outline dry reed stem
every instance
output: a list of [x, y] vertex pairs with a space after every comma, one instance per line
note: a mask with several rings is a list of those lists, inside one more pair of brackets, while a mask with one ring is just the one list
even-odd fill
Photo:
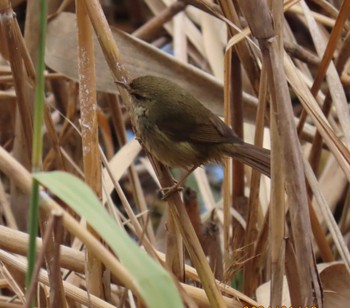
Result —
[[62, 220], [62, 216], [61, 212], [52, 212], [54, 222], [53, 223], [54, 250], [54, 254], [55, 256], [52, 261], [51, 270], [52, 270], [51, 275], [52, 280], [50, 285], [51, 287], [50, 299], [52, 303], [55, 303], [55, 305], [65, 308], [67, 307], [67, 305], [63, 288], [63, 279], [61, 274], [60, 261], [60, 245], [63, 241], [64, 232]]
[[271, 177], [272, 181], [271, 186], [271, 199], [269, 209], [269, 226], [268, 230], [269, 240], [269, 260], [271, 268], [271, 278], [270, 301], [271, 305], [278, 305], [282, 300], [282, 295], [283, 277], [285, 273], [285, 240], [286, 236], [285, 231], [286, 218], [285, 216], [287, 203], [285, 199], [285, 192], [286, 178], [285, 174], [288, 168], [284, 167], [283, 156], [283, 151], [281, 147], [281, 143], [278, 129], [275, 117], [273, 114], [273, 108], [271, 108], [271, 119], [270, 123], [271, 135], [271, 149], [272, 153], [271, 158], [274, 162], [271, 168]]
[[[243, 85], [241, 65], [235, 50], [233, 49], [228, 49], [225, 54], [231, 53], [230, 62], [225, 61], [228, 78], [228, 88], [229, 93], [224, 97], [229, 97], [229, 100], [224, 102], [225, 106], [225, 117], [226, 123], [230, 125], [240, 138], [244, 139], [243, 124], [243, 113], [242, 90]], [[243, 215], [246, 220], [246, 210], [247, 201], [244, 190], [245, 190], [245, 178], [244, 165], [236, 160], [232, 160], [232, 167], [230, 167], [232, 175], [226, 178], [231, 182], [232, 194], [229, 199], [232, 208], [243, 214]], [[224, 261], [229, 262], [235, 258], [241, 259], [243, 250], [242, 249], [244, 241], [244, 229], [238, 224], [236, 224], [234, 219], [229, 219], [228, 221], [231, 227], [232, 233], [230, 244], [230, 249], [232, 253], [230, 258]], [[230, 188], [227, 194], [228, 195], [231, 190]]]
[[[40, 259], [42, 253], [45, 260], [45, 264], [48, 272], [50, 291], [51, 289], [51, 294], [58, 298], [51, 298], [56, 300], [62, 303], [62, 307], [65, 307], [65, 301], [64, 292], [62, 284], [62, 277], [57, 275], [57, 272], [60, 272], [59, 265], [59, 261], [56, 259], [59, 258], [59, 254], [57, 254], [56, 243], [57, 238], [55, 238], [50, 228], [53, 228], [55, 220], [54, 216], [47, 213], [41, 208], [39, 208], [39, 222], [40, 230], [43, 235], [43, 239], [42, 250], [40, 251], [36, 266], [39, 266]], [[35, 287], [37, 282], [36, 279], [32, 279], [32, 285], [28, 288], [27, 293], [27, 297], [30, 298], [30, 292], [35, 292]], [[28, 300], [28, 304], [33, 301]], [[33, 286], [34, 289], [30, 290]]]
[[[283, 150], [281, 147], [282, 144], [280, 140], [279, 131], [280, 128], [275, 121], [284, 121], [281, 119], [276, 119], [274, 112], [274, 108], [270, 108], [270, 120], [272, 147], [272, 158], [274, 162], [273, 166], [275, 174], [274, 178], [272, 178], [271, 201], [269, 211], [269, 224], [270, 257], [271, 275], [270, 300], [271, 305], [276, 306], [282, 302], [283, 294], [283, 280], [285, 273], [285, 227], [286, 221], [285, 210], [286, 206], [285, 195], [285, 173], [288, 172], [288, 168], [283, 168]], [[283, 3], [279, 2], [271, 7], [271, 11], [274, 22], [274, 27], [277, 43], [276, 49], [281, 55], [284, 51], [283, 46], [283, 26], [284, 22], [283, 9]], [[272, 98], [272, 104], [276, 103]], [[267, 66], [267, 72], [270, 70]]]
[[[4, 226], [0, 226], [0, 248], [8, 252], [24, 256], [27, 254], [28, 242], [28, 234], [20, 231], [16, 231], [10, 228]], [[68, 269], [75, 272], [83, 273], [84, 269], [84, 253], [74, 249], [66, 246], [61, 246], [60, 251], [61, 252], [60, 259], [60, 266], [63, 268]], [[42, 239], [37, 237], [37, 253], [39, 253], [42, 248]]]
[[101, 135], [101, 142], [104, 146], [106, 155], [109, 160], [113, 158], [114, 152], [113, 136], [112, 129], [109, 122], [109, 117], [104, 113], [102, 111], [98, 106], [97, 109], [97, 115], [98, 125]]
[[[184, 267], [185, 262], [184, 257], [183, 241], [181, 233], [176, 223], [176, 218], [171, 211], [167, 208], [168, 214], [168, 220], [166, 224], [168, 234], [166, 242], [166, 263], [171, 270], [173, 274], [177, 277], [180, 282], [185, 282]], [[187, 43], [185, 27], [184, 26], [185, 16], [181, 11], [173, 18], [173, 41], [174, 57], [180, 60], [185, 63], [188, 61], [187, 56], [188, 52], [187, 51], [188, 48]]]
[[[311, 14], [314, 19], [321, 24], [325, 26], [332, 27], [334, 27], [335, 23], [335, 20], [324, 15], [311, 11]], [[301, 16], [303, 15], [303, 11], [301, 7], [299, 6], [293, 6], [289, 8], [290, 13], [291, 12], [296, 13]]]
[[5, 193], [5, 191], [2, 180], [0, 180], [0, 203], [2, 207], [3, 214], [6, 220], [8, 226], [13, 229], [16, 230], [18, 229], [17, 224], [15, 219], [10, 205], [7, 199], [7, 197]]
[[[239, 61], [238, 56], [233, 49], [229, 49], [231, 50], [225, 52], [232, 52], [231, 57], [231, 61], [229, 64], [230, 68], [226, 67], [227, 70], [230, 75], [229, 79], [232, 82], [229, 84], [230, 94], [230, 100], [226, 103], [229, 103], [228, 110], [227, 118], [229, 119], [227, 123], [232, 126], [232, 128], [239, 137], [244, 140], [243, 121], [243, 112], [242, 89], [243, 85], [242, 76], [241, 65]], [[234, 177], [232, 179], [232, 193], [233, 207], [237, 208], [234, 200], [239, 198], [244, 197], [244, 189], [245, 185], [244, 180], [244, 165], [237, 161], [233, 160], [232, 164]]]
[[166, 224], [167, 237], [166, 238], [166, 264], [167, 266], [175, 276], [179, 282], [185, 282], [184, 263], [184, 253], [182, 237], [174, 218], [169, 210], [168, 218]]
[[[251, 45], [248, 44], [246, 40], [243, 40], [235, 43], [234, 47], [243, 67], [247, 74], [252, 87], [255, 92], [258, 93], [259, 85], [259, 78], [260, 72], [258, 63], [254, 55]], [[222, 10], [225, 17], [236, 25], [241, 29], [242, 29], [241, 23], [237, 12], [234, 6], [231, 2], [227, 1], [219, 1]], [[231, 27], [229, 30], [232, 37], [237, 34], [237, 30]]]
[[[66, 307], [66, 304], [63, 287], [63, 283], [61, 275], [57, 275], [57, 272], [61, 272], [58, 267], [59, 263], [56, 258], [59, 258], [59, 252], [57, 255], [57, 250], [52, 248], [50, 243], [53, 237], [53, 230], [57, 223], [58, 213], [54, 213], [49, 219], [44, 218], [47, 222], [47, 225], [45, 227], [42, 245], [42, 248], [37, 258], [33, 274], [33, 277], [30, 285], [28, 288], [26, 295], [26, 301], [24, 307], [29, 308], [31, 305], [34, 296], [36, 292], [38, 280], [42, 265], [45, 259], [47, 260], [46, 262], [49, 269], [49, 274], [48, 274], [50, 289], [50, 299], [51, 303], [63, 308]], [[48, 250], [54, 252], [49, 255], [47, 254]]]
[[176, 1], [169, 6], [164, 9], [161, 13], [156, 15], [146, 23], [133, 32], [133, 36], [137, 37], [145, 41], [149, 42], [153, 40], [156, 36], [158, 32], [162, 29], [163, 25], [172, 19], [177, 14], [185, 9], [186, 5], [183, 1]]
[[[223, 226], [223, 236], [224, 258], [224, 272], [227, 272], [229, 268], [229, 264], [231, 248], [230, 238], [231, 220], [230, 210], [231, 206], [231, 189], [230, 180], [231, 160], [225, 157], [224, 164], [224, 169], [223, 192], [223, 213], [224, 217]], [[225, 68], [228, 68], [225, 72], [224, 87], [224, 108], [225, 122], [228, 123], [229, 116], [230, 114], [229, 110], [230, 104], [230, 100], [229, 81], [231, 76], [230, 69], [231, 58], [232, 52], [227, 52], [229, 53], [225, 53]]]
[[[85, 181], [95, 193], [100, 200], [102, 193], [101, 163], [99, 157], [99, 146], [96, 107], [96, 89], [95, 72], [94, 49], [92, 36], [93, 32], [92, 26], [88, 16], [84, 1], [76, 0], [76, 6], [78, 37], [78, 47], [79, 87], [79, 99], [81, 114], [82, 153], [83, 164], [84, 168]], [[86, 266], [86, 276], [87, 288], [90, 293], [103, 299], [109, 297], [106, 291], [103, 287], [103, 268], [101, 263], [91, 251], [87, 248], [86, 255], [87, 259]], [[97, 236], [92, 228], [88, 226], [88, 229]]]
[[311, 201], [309, 198], [309, 206], [311, 225], [313, 234], [318, 247], [319, 248], [320, 254], [324, 262], [331, 262], [335, 261], [335, 258], [330, 246], [324, 233], [322, 227], [321, 223], [319, 221]]
[[[254, 268], [254, 260], [252, 260], [256, 254], [256, 246], [258, 237], [259, 227], [261, 227], [258, 220], [259, 206], [259, 197], [261, 174], [257, 171], [253, 169], [250, 184], [250, 190], [248, 204], [247, 227], [245, 231], [244, 245], [246, 247], [246, 258], [248, 260], [244, 266], [244, 288], [245, 294], [252, 294], [258, 284], [257, 277], [255, 274], [256, 268]], [[256, 128], [254, 142], [255, 145], [262, 147], [263, 143], [264, 126], [264, 122], [267, 99], [268, 94], [267, 87], [267, 76], [266, 71], [263, 67], [261, 74], [259, 94], [259, 103], [256, 116]]]

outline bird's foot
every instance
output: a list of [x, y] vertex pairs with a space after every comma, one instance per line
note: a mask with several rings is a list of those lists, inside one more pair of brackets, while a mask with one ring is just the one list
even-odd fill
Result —
[[163, 195], [161, 199], [164, 200], [166, 200], [171, 195], [176, 192], [184, 190], [183, 189], [183, 187], [179, 186], [179, 183], [175, 183], [175, 184], [169, 187], [165, 187], [160, 189]]

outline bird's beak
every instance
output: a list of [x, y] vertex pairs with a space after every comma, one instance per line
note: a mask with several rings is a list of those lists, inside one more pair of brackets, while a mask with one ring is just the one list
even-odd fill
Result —
[[114, 82], [119, 85], [126, 89], [128, 91], [130, 91], [130, 87], [126, 80], [123, 78], [123, 80], [115, 80]]

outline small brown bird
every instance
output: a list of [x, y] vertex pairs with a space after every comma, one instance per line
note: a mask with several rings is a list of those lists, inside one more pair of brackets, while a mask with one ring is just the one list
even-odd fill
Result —
[[190, 173], [197, 167], [208, 162], [222, 162], [223, 156], [229, 156], [258, 170], [265, 175], [270, 176], [270, 151], [244, 142], [235, 134], [233, 130], [189, 93], [174, 83], [166, 79], [153, 76], [143, 76], [133, 80], [129, 85], [123, 84], [133, 98], [133, 107], [136, 120], [136, 127], [138, 134], [146, 149], [161, 162], [170, 167], [181, 167], [187, 169]]

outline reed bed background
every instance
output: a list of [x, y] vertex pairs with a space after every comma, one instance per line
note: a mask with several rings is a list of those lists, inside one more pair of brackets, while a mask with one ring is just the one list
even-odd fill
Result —
[[[130, 1], [18, 1], [0, 0], [0, 265], [0, 307], [38, 306], [43, 307], [182, 307], [278, 307], [347, 307], [349, 286], [350, 170], [349, 55], [350, 51], [349, 16], [350, 2], [337, 0], [281, 1], [138, 0]], [[129, 81], [141, 75], [155, 75], [170, 79], [185, 88], [216, 114], [223, 117], [245, 141], [271, 149], [271, 179], [239, 163], [226, 160], [224, 165], [199, 167], [188, 180], [182, 194], [176, 193], [161, 201], [159, 188], [172, 186], [173, 180], [168, 170], [144, 151], [135, 137], [130, 97], [115, 81]], [[180, 178], [184, 170], [170, 170], [175, 178]]]

